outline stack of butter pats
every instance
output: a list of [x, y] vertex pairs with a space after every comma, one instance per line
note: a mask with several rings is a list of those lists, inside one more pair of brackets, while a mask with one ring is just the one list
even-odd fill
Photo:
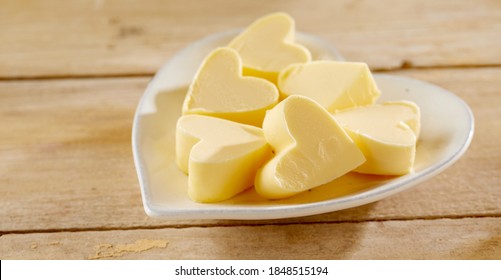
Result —
[[225, 200], [253, 186], [258, 194], [269, 199], [283, 199], [325, 184], [349, 172], [384, 175], [402, 175], [412, 171], [420, 125], [419, 107], [408, 101], [396, 101], [379, 104], [373, 104], [381, 94], [366, 63], [327, 61], [312, 61], [310, 50], [295, 42], [294, 21], [288, 14], [276, 13], [258, 19], [226, 46], [215, 49], [203, 61], [190, 86], [182, 108], [183, 116], [178, 119], [176, 131], [176, 158], [178, 167], [188, 175], [188, 195], [195, 202], [216, 202]]

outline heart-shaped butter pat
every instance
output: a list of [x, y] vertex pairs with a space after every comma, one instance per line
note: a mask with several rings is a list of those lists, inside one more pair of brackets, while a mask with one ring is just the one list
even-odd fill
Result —
[[188, 174], [188, 193], [191, 199], [198, 202], [217, 202], [230, 198], [249, 187], [253, 185], [256, 172], [271, 155], [271, 150], [263, 135], [262, 129], [254, 126], [246, 125], [214, 117], [195, 115], [185, 115], [178, 120], [176, 130], [176, 160], [179, 167], [182, 171]]
[[380, 92], [376, 84], [368, 67], [365, 63], [351, 62], [325, 61], [315, 61], [308, 63], [290, 65], [280, 73], [278, 80], [278, 87], [284, 98], [291, 95], [300, 95], [308, 97], [316, 101], [329, 111], [332, 112], [353, 107], [373, 104], [380, 95]]
[[263, 124], [263, 130], [266, 138], [276, 155], [257, 172], [255, 183], [256, 192], [267, 198], [274, 199], [284, 198], [329, 182], [357, 167], [365, 161], [363, 154], [346, 133], [325, 109], [311, 99], [301, 96], [291, 96], [281, 102], [266, 114]]
[[364, 173], [386, 175], [400, 175], [405, 174], [411, 171], [414, 163], [417, 138], [419, 137], [420, 123], [420, 111], [417, 105], [408, 101], [389, 102], [345, 110], [333, 115], [336, 120], [341, 124], [362, 151], [367, 161], [353, 171]]
[[311, 61], [311, 55], [309, 50], [300, 44], [295, 43], [295, 23], [292, 17], [285, 13], [280, 12], [268, 15], [258, 19], [254, 22], [238, 36], [231, 41], [228, 46], [238, 51], [242, 58], [244, 67], [244, 74], [261, 77], [276, 83], [277, 76], [279, 72], [292, 63], [302, 63]]
[[266, 110], [272, 108], [278, 101], [278, 90], [274, 84], [266, 80], [254, 77], [246, 77], [242, 76], [242, 65], [241, 60], [237, 52], [231, 48], [223, 47], [215, 50], [208, 55], [203, 62], [193, 80], [188, 90], [183, 106], [183, 114], [199, 114], [217, 117], [255, 126], [261, 126]]

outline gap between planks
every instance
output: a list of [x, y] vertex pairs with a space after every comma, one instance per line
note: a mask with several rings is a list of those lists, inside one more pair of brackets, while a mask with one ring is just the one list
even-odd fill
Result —
[[9, 77], [0, 77], [0, 82], [17, 81], [27, 81], [60, 80], [83, 79], [102, 79], [125, 78], [152, 78], [155, 73], [136, 73], [120, 74], [116, 74], [110, 73], [112, 74], [100, 75], [89, 74], [77, 75], [65, 75], [43, 76], [31, 76]]
[[462, 216], [458, 215], [442, 216], [435, 216], [411, 218], [370, 219], [363, 220], [333, 221], [299, 222], [278, 222], [262, 223], [258, 224], [254, 223], [242, 223], [240, 222], [232, 223], [232, 220], [226, 220], [226, 223], [216, 224], [204, 224], [170, 225], [146, 226], [116, 227], [75, 228], [48, 229], [34, 230], [0, 231], [0, 236], [12, 234], [27, 234], [50, 233], [75, 232], [94, 232], [115, 231], [138, 230], [176, 229], [195, 228], [229, 227], [253, 227], [276, 226], [304, 225], [315, 224], [353, 224], [377, 222], [391, 222], [422, 221], [445, 220], [451, 220], [492, 218], [501, 218], [501, 213], [497, 214], [489, 215], [474, 215]]
[[[117, 78], [146, 78], [155, 76], [155, 72], [145, 72], [141, 73], [132, 73], [118, 74], [114, 73], [97, 75], [93, 74], [71, 75], [58, 75], [46, 76], [42, 75], [38, 76], [0, 77], [0, 82], [5, 81], [27, 81], [50, 80], [82, 79], [103, 79], [110, 78], [108, 79]], [[399, 66], [395, 67], [385, 68], [379, 67], [370, 69], [374, 73], [379, 73], [394, 72], [404, 70], [428, 70], [451, 69], [468, 69], [491, 68], [501, 67], [501, 64], [482, 64], [476, 65], [472, 64], [458, 65], [445, 65], [423, 66], [415, 66], [410, 60], [402, 60]]]

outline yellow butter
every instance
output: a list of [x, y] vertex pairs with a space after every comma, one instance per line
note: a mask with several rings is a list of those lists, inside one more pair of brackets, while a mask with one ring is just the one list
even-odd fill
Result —
[[266, 110], [272, 108], [278, 101], [278, 90], [274, 84], [266, 80], [254, 77], [246, 77], [242, 76], [242, 63], [238, 54], [235, 50], [225, 47], [215, 50], [204, 60], [193, 80], [188, 90], [183, 106], [183, 114], [198, 114], [212, 116], [226, 119], [250, 125], [261, 126]]
[[417, 139], [419, 135], [420, 125], [420, 112], [417, 105], [408, 101], [401, 101], [399, 102], [387, 102], [383, 104], [376, 104], [368, 106], [345, 110], [333, 115], [336, 120], [341, 124], [358, 146], [362, 150], [367, 161], [353, 171], [364, 173], [386, 175], [400, 175], [405, 174], [411, 171], [414, 163]]
[[188, 115], [181, 117], [178, 121], [176, 131], [176, 158], [177, 164], [182, 171], [188, 174], [188, 193], [191, 199], [198, 202], [216, 202], [228, 199], [253, 185], [256, 172], [271, 155], [271, 150], [263, 135], [262, 129], [255, 127], [213, 117], [197, 115]]
[[292, 63], [301, 63], [311, 61], [311, 55], [308, 49], [299, 44], [295, 43], [295, 24], [293, 18], [287, 14], [282, 12], [271, 14], [258, 19], [239, 35], [230, 42], [228, 46], [238, 51], [242, 58], [244, 67], [244, 74], [261, 77], [276, 83], [277, 76], [280, 71]]
[[274, 199], [284, 198], [329, 182], [355, 168], [365, 161], [363, 154], [356, 145], [325, 109], [311, 99], [300, 96], [291, 96], [281, 102], [274, 108], [267, 113], [263, 123], [263, 129], [266, 139], [274, 151], [275, 156], [258, 171], [255, 182], [256, 191], [261, 195], [267, 198]]
[[358, 106], [373, 104], [380, 95], [380, 92], [376, 84], [368, 67], [365, 63], [349, 62], [325, 61], [315, 61], [310, 63], [296, 64], [291, 65], [282, 71], [278, 78], [278, 87], [283, 96], [300, 95], [308, 97], [316, 101], [331, 112]]

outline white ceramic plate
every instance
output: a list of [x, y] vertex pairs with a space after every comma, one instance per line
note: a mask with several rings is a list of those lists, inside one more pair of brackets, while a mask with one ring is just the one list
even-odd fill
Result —
[[[378, 176], [350, 173], [330, 183], [287, 199], [270, 201], [259, 197], [252, 188], [224, 202], [211, 204], [202, 204], [191, 201], [187, 194], [187, 176], [178, 169], [175, 163], [175, 125], [180, 113], [187, 87], [204, 57], [215, 47], [227, 44], [237, 31], [232, 31], [211, 36], [190, 45], [175, 55], [156, 75], [147, 88], [137, 108], [133, 125], [132, 138], [133, 153], [142, 193], [144, 207], [147, 215], [172, 219], [269, 219], [295, 217], [324, 213], [358, 206], [379, 200], [404, 190], [437, 174], [455, 162], [466, 150], [473, 136], [474, 126], [473, 115], [467, 104], [452, 93], [436, 86], [418, 80], [388, 75], [375, 75], [376, 82], [383, 93], [378, 103], [389, 100], [411, 100], [418, 104], [421, 109], [422, 119], [422, 129], [417, 148], [414, 172], [401, 177]], [[335, 49], [316, 37], [298, 33], [297, 40], [311, 50], [314, 59], [342, 59]]]

